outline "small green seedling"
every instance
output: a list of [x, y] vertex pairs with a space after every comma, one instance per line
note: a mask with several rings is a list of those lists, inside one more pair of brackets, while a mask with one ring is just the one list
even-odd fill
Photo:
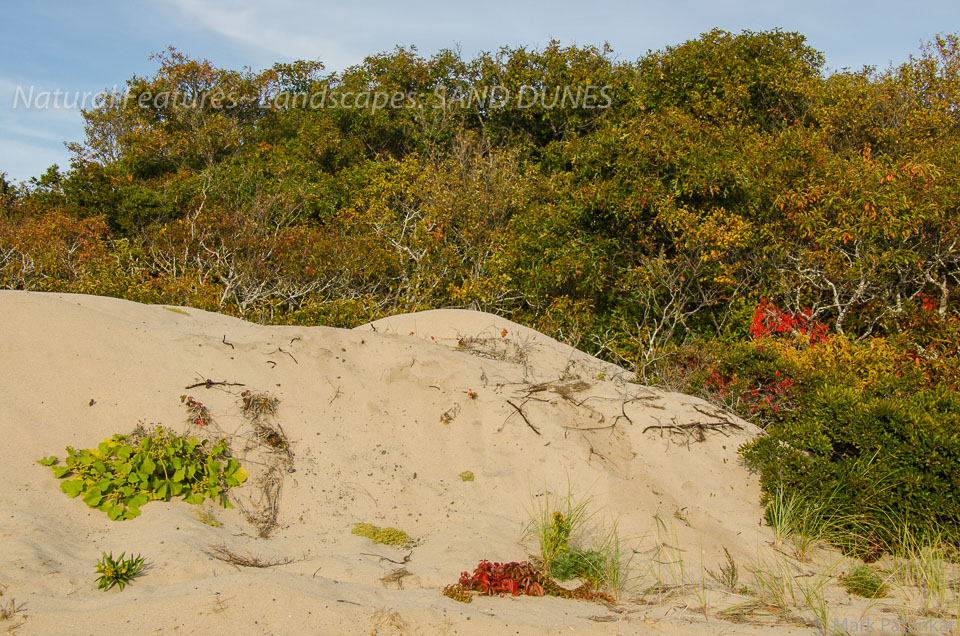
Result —
[[474, 481], [474, 474], [470, 471], [464, 471], [459, 474], [461, 481], [466, 482], [470, 482]]
[[98, 588], [105, 591], [117, 586], [121, 590], [134, 578], [140, 575], [145, 565], [144, 559], [139, 555], [135, 557], [125, 557], [125, 553], [121, 553], [115, 560], [112, 554], [103, 553], [101, 558], [98, 562], [96, 568]]

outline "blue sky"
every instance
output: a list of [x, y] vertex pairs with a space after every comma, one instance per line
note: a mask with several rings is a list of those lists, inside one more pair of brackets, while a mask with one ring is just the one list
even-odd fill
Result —
[[0, 170], [16, 181], [38, 175], [53, 163], [67, 167], [70, 155], [62, 143], [83, 139], [83, 121], [76, 108], [27, 109], [13, 106], [18, 86], [24, 90], [94, 92], [122, 85], [133, 75], [151, 75], [156, 66], [148, 56], [172, 45], [190, 57], [206, 58], [223, 67], [260, 69], [279, 61], [320, 58], [331, 71], [360, 62], [364, 56], [402, 45], [416, 45], [422, 54], [459, 45], [466, 57], [502, 46], [541, 46], [555, 38], [566, 44], [611, 44], [621, 59], [635, 60], [649, 51], [681, 43], [715, 27], [733, 31], [780, 28], [805, 34], [810, 45], [826, 54], [828, 68], [884, 67], [904, 61], [937, 33], [960, 32], [960, 3], [955, 0], [926, 0], [921, 6], [902, 1], [848, 2], [841, 0], [804, 2], [771, 0], [725, 3], [706, 0], [673, 0], [669, 2], [572, 1], [532, 2], [492, 0], [482, 3], [460, 3], [414, 0], [365, 2], [362, 7], [342, 2], [215, 0], [35, 0], [5, 3], [0, 31]]

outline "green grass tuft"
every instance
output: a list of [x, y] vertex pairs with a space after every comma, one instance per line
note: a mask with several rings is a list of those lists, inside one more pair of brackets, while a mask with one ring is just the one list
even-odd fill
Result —
[[881, 598], [887, 596], [887, 588], [883, 577], [868, 566], [866, 565], [860, 565], [851, 572], [839, 580], [840, 584], [848, 593], [867, 598]]

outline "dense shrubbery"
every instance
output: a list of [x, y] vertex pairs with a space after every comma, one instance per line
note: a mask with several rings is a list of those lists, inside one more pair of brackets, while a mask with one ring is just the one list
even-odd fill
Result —
[[[0, 178], [0, 284], [6, 288], [92, 293], [215, 310], [263, 322], [350, 326], [391, 313], [445, 306], [473, 307], [518, 320], [636, 370], [641, 380], [707, 394], [766, 426], [767, 436], [744, 451], [771, 493], [779, 485], [806, 490], [836, 487], [835, 505], [881, 522], [889, 515], [908, 517], [918, 531], [960, 520], [943, 489], [956, 486], [958, 361], [960, 256], [960, 43], [955, 36], [937, 38], [906, 63], [887, 70], [825, 72], [823, 57], [795, 33], [712, 33], [630, 63], [617, 61], [610, 50], [552, 44], [541, 50], [508, 49], [466, 60], [450, 50], [425, 58], [406, 48], [378, 55], [340, 73], [324, 74], [318, 62], [281, 63], [263, 71], [230, 72], [170, 51], [159, 56], [157, 73], [128, 81], [129, 97], [86, 113], [87, 137], [66, 172], [55, 167], [20, 187]], [[610, 108], [497, 107], [482, 99], [443, 103], [444, 98], [534, 87], [545, 93], [590, 85], [607, 87]], [[390, 109], [305, 108], [298, 95], [370, 89], [419, 93], [423, 108]], [[172, 98], [140, 107], [136, 98], [165, 92]], [[238, 103], [226, 109], [216, 95], [233, 92]]]

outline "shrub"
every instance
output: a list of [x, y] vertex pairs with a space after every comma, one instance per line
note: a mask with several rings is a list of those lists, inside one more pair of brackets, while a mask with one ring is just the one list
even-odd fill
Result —
[[220, 441], [208, 449], [206, 443], [174, 434], [159, 426], [153, 433], [135, 432], [132, 439], [124, 435], [116, 435], [100, 443], [97, 448], [78, 450], [68, 447], [64, 466], [54, 455], [43, 459], [39, 463], [51, 467], [55, 478], [65, 479], [60, 489], [70, 497], [80, 496], [88, 506], [104, 511], [113, 521], [131, 519], [140, 515], [140, 507], [152, 500], [163, 500], [182, 495], [186, 503], [199, 504], [206, 498], [217, 500], [225, 507], [231, 507], [225, 496], [227, 490], [244, 482], [248, 474], [234, 458], [226, 458], [227, 448], [226, 441]]
[[960, 503], [955, 497], [960, 481], [960, 395], [942, 388], [924, 389], [908, 395], [886, 395], [835, 385], [823, 385], [807, 392], [801, 397], [800, 408], [782, 423], [767, 429], [767, 434], [744, 446], [741, 453], [749, 466], [759, 472], [767, 495], [781, 488], [824, 503], [845, 528], [853, 547], [875, 555], [898, 544], [899, 523], [919, 537], [934, 531], [942, 532], [947, 542], [960, 543]]

